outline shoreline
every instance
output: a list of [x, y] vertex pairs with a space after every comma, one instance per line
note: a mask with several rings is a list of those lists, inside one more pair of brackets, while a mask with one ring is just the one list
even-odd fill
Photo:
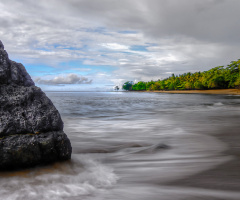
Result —
[[232, 95], [240, 95], [240, 89], [212, 89], [210, 90], [177, 90], [165, 91], [161, 90], [147, 91], [130, 91], [133, 92], [140, 92], [157, 93], [164, 93], [181, 94], [215, 94]]

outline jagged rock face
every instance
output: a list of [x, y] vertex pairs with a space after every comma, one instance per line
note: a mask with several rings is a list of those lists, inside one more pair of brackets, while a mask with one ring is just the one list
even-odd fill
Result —
[[33, 86], [28, 87], [13, 85], [6, 85], [4, 86], [0, 86], [0, 123], [0, 137], [14, 134], [35, 133], [51, 131], [59, 131], [63, 130], [63, 123], [61, 119], [60, 115], [52, 103], [46, 95], [42, 92], [40, 88]]
[[[11, 158], [13, 161], [13, 165], [19, 164], [19, 166], [33, 166], [37, 164], [60, 160], [71, 159], [71, 145], [69, 140], [63, 131], [63, 123], [59, 113], [49, 98], [44, 94], [40, 88], [36, 87], [34, 83], [23, 65], [10, 60], [7, 53], [4, 49], [2, 42], [0, 40], [0, 138], [0, 168], [4, 169], [6, 166], [11, 167]], [[44, 148], [41, 141], [45, 140], [51, 138], [51, 142], [47, 145], [51, 150]], [[66, 148], [60, 148], [61, 144]], [[49, 158], [45, 158], [46, 155]], [[64, 139], [59, 139], [59, 137]]]
[[23, 65], [10, 60], [7, 53], [4, 49], [4, 47], [1, 41], [0, 42], [0, 82], [1, 86], [3, 84], [9, 85], [10, 84], [15, 84], [21, 86], [33, 86], [35, 85], [28, 73]]
[[[20, 64], [10, 60], [6, 51], [2, 48], [0, 48], [0, 116], [0, 137], [13, 134], [17, 134], [32, 133], [63, 130], [63, 123], [60, 116], [58, 112], [52, 103], [41, 90], [40, 88], [36, 87], [34, 83], [22, 64]], [[1, 43], [0, 47], [4, 47]]]

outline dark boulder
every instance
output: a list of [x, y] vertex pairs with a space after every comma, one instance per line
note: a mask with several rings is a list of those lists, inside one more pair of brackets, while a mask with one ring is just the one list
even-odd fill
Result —
[[47, 164], [56, 161], [66, 160], [70, 159], [71, 151], [72, 151], [71, 147], [70, 142], [66, 135], [63, 131], [58, 131], [54, 132], [50, 132], [38, 134], [25, 134], [11, 135], [0, 139], [0, 169], [12, 169], [28, 167], [38, 165]]
[[7, 53], [4, 49], [2, 42], [0, 40], [0, 169], [26, 167], [58, 161], [70, 159], [72, 150], [70, 142], [63, 130], [63, 123], [59, 113], [51, 101], [40, 88], [36, 87], [34, 83], [23, 65], [10, 60]]

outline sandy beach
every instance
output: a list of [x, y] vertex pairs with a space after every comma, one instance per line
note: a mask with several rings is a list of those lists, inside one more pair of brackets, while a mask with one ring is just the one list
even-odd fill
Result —
[[169, 93], [186, 94], [219, 94], [236, 95], [240, 95], [240, 89], [215, 89], [213, 90], [179, 90], [165, 91], [161, 90], [161, 91], [156, 90], [154, 91], [144, 91], [142, 92], [147, 92], [164, 93]]

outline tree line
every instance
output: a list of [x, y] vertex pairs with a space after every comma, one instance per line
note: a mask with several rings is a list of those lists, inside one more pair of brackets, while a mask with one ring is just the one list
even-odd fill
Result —
[[228, 65], [226, 67], [222, 66], [215, 67], [207, 71], [201, 72], [190, 73], [190, 72], [175, 76], [173, 73], [171, 76], [162, 80], [153, 81], [145, 82], [141, 81], [135, 84], [131, 81], [125, 82], [122, 87], [122, 89], [132, 91], [155, 90], [190, 90], [194, 89], [198, 90], [203, 89], [219, 89], [236, 88], [240, 88], [240, 60], [236, 61], [233, 61]]

